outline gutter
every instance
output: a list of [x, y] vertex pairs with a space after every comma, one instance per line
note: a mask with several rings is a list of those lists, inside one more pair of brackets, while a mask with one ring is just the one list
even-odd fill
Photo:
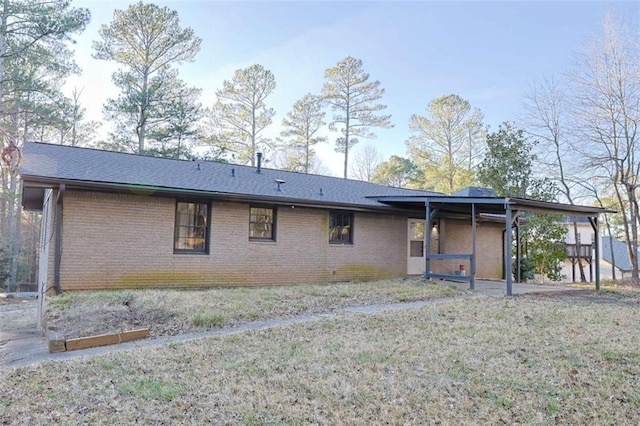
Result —
[[390, 214], [401, 214], [406, 215], [416, 211], [412, 209], [391, 207], [387, 205], [373, 206], [358, 204], [284, 197], [280, 196], [268, 196], [232, 193], [162, 187], [128, 184], [70, 180], [47, 178], [28, 175], [22, 175], [23, 185], [27, 187], [49, 187], [56, 184], [67, 189], [91, 190], [105, 192], [128, 193], [135, 193], [139, 195], [172, 197], [181, 196], [197, 197], [225, 201], [252, 202], [270, 203], [277, 205], [294, 205], [298, 207], [339, 209], [364, 212], [384, 212]]

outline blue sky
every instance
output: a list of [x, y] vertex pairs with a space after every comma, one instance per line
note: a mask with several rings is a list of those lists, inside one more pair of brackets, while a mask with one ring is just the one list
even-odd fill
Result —
[[[258, 63], [274, 73], [278, 86], [267, 102], [278, 111], [270, 132], [274, 137], [280, 131], [279, 124], [294, 102], [308, 92], [319, 93], [324, 80], [324, 70], [349, 54], [363, 60], [365, 70], [387, 90], [383, 101], [396, 127], [377, 131], [378, 139], [360, 142], [353, 153], [372, 143], [385, 159], [391, 155], [406, 155], [405, 142], [409, 136], [408, 123], [411, 113], [424, 114], [427, 103], [433, 98], [450, 93], [458, 94], [483, 111], [486, 123], [495, 129], [503, 121], [517, 121], [528, 88], [545, 77], [562, 75], [572, 68], [575, 54], [601, 26], [606, 12], [612, 10], [639, 19], [640, 2], [341, 2], [337, 1], [311, 2], [236, 1], [232, 2], [175, 0], [154, 2], [177, 10], [183, 26], [190, 26], [204, 41], [195, 62], [181, 67], [181, 77], [190, 84], [203, 89], [202, 104], [211, 106], [223, 79], [230, 79], [234, 70]], [[125, 9], [131, 2], [93, 0], [73, 2], [77, 6], [88, 7], [92, 13], [92, 21], [75, 46], [77, 61], [84, 73], [70, 80], [66, 86], [84, 88], [82, 100], [91, 119], [102, 120], [101, 107], [107, 98], [118, 94], [109, 77], [116, 67], [91, 58], [91, 41], [98, 39], [98, 27], [111, 21], [114, 9]], [[331, 174], [340, 175], [342, 157], [328, 144], [318, 149], [321, 158]]]

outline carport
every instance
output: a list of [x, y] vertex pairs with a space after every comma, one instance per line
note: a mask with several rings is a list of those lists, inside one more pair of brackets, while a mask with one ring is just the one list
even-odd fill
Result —
[[[424, 212], [425, 222], [425, 229], [429, 229], [431, 223], [437, 217], [446, 217], [464, 218], [471, 221], [471, 253], [449, 253], [443, 254], [430, 252], [430, 233], [425, 231], [425, 270], [424, 277], [428, 279], [433, 278], [449, 280], [464, 280], [469, 282], [469, 287], [473, 290], [475, 286], [476, 262], [476, 226], [479, 218], [499, 220], [505, 222], [505, 239], [503, 249], [504, 266], [507, 296], [512, 296], [513, 277], [511, 272], [513, 264], [511, 252], [512, 241], [516, 241], [516, 253], [515, 260], [517, 267], [517, 282], [521, 282], [520, 271], [521, 251], [519, 233], [522, 212], [586, 217], [591, 225], [595, 235], [595, 289], [600, 290], [600, 249], [599, 215], [608, 210], [596, 207], [547, 202], [521, 198], [495, 197], [435, 196], [403, 196], [375, 197], [376, 201], [397, 207]], [[468, 260], [471, 268], [467, 276], [438, 274], [431, 273], [430, 262], [439, 259], [453, 259]]]

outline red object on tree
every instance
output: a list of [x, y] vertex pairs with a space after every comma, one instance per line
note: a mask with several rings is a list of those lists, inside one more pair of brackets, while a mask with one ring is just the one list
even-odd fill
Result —
[[21, 158], [21, 154], [20, 150], [12, 140], [8, 146], [3, 149], [2, 154], [2, 161], [8, 166], [13, 168], [19, 166]]

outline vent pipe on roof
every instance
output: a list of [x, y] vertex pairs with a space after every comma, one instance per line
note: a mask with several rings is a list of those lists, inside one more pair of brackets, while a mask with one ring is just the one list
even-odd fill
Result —
[[201, 170], [201, 166], [199, 162], [197, 165], [197, 170], [200, 171]]
[[235, 170], [235, 168], [232, 168], [231, 171], [231, 175], [232, 177], [236, 177]]
[[321, 187], [319, 193], [320, 196], [324, 196], [323, 190]]
[[285, 183], [285, 181], [281, 179], [275, 179], [275, 181], [277, 184], [277, 190], [278, 192], [282, 192], [281, 185]]
[[263, 153], [259, 152], [257, 154], [257, 168], [256, 172], [259, 173], [261, 173], [261, 166], [262, 158], [262, 154]]

